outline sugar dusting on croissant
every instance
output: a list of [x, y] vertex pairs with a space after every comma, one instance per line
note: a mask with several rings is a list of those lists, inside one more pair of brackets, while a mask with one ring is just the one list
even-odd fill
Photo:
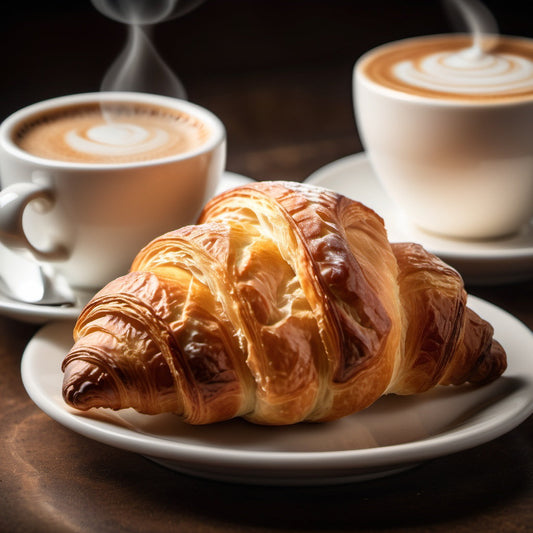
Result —
[[184, 227], [155, 239], [138, 254], [129, 273], [107, 285], [91, 300], [80, 315], [74, 331], [75, 344], [63, 362], [63, 397], [68, 404], [83, 411], [97, 406], [118, 409], [130, 407], [147, 414], [173, 412], [190, 424], [205, 424], [241, 416], [257, 424], [290, 424], [305, 420], [330, 421], [365, 408], [385, 394], [415, 394], [440, 384], [487, 383], [500, 376], [507, 366], [504, 349], [493, 339], [493, 328], [466, 306], [466, 295], [460, 275], [417, 244], [389, 244], [382, 219], [370, 209], [339, 194], [316, 187], [289, 182], [262, 182], [239, 187], [215, 197], [205, 208], [197, 225]]

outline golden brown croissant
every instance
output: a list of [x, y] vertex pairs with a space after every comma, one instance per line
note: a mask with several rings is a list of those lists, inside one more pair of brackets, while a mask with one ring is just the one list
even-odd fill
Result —
[[486, 383], [501, 375], [507, 365], [504, 349], [492, 339], [493, 329], [466, 306], [466, 295], [460, 274], [416, 244], [389, 244], [382, 219], [366, 206], [328, 190], [287, 182], [263, 182], [240, 187], [214, 198], [205, 208], [197, 225], [185, 227], [159, 237], [145, 247], [136, 258], [129, 273], [104, 287], [83, 310], [74, 329], [75, 344], [63, 362], [63, 395], [68, 404], [82, 410], [94, 407], [133, 408], [143, 413], [175, 412], [187, 423], [204, 424], [241, 416], [260, 424], [292, 424], [303, 420], [328, 421], [361, 410], [386, 393], [407, 394], [422, 392], [439, 384]]

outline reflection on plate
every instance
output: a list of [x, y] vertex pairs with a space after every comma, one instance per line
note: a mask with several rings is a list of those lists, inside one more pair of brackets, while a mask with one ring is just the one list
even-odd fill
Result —
[[385, 221], [390, 240], [394, 242], [411, 241], [420, 243], [428, 250], [458, 269], [467, 283], [478, 284], [493, 284], [524, 280], [533, 278], [533, 220], [525, 227], [521, 233], [511, 238], [486, 241], [473, 241], [448, 239], [426, 233], [410, 224], [398, 210], [383, 188], [376, 176], [365, 153], [359, 153], [334, 162], [320, 169], [307, 178], [306, 182], [331, 189], [363, 203], [375, 210]]
[[61, 395], [61, 362], [71, 345], [72, 322], [51, 323], [40, 330], [27, 346], [22, 358], [22, 379], [27, 392], [36, 404], [52, 418], [76, 432], [109, 445], [139, 453], [175, 470], [207, 478], [253, 484], [305, 485], [342, 483], [379, 477], [400, 471], [422, 461], [448, 454], [484, 443], [514, 428], [533, 412], [533, 366], [530, 361], [533, 350], [533, 333], [515, 318], [489, 303], [470, 296], [469, 305], [494, 326], [496, 337], [507, 350], [509, 364], [505, 375], [486, 387], [440, 387], [422, 395], [406, 397], [384, 396], [368, 409], [334, 422], [322, 424], [301, 424], [284, 427], [261, 427], [237, 420], [205, 426], [187, 426], [171, 415], [144, 416], [131, 410], [118, 413], [104, 409], [88, 414], [75, 413], [63, 403]]
[[[47, 305], [38, 305], [30, 304], [14, 300], [0, 292], [0, 315], [31, 323], [42, 324], [56, 320], [61, 320], [76, 319], [81, 311], [83, 305], [67, 305], [63, 306]], [[217, 189], [215, 195], [233, 187], [253, 181], [252, 179], [232, 172], [225, 172]], [[85, 296], [82, 301], [89, 300]]]

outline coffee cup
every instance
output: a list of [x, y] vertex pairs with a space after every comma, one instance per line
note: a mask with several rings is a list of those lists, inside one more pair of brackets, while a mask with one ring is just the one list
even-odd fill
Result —
[[126, 273], [137, 252], [152, 239], [163, 233], [194, 222], [205, 202], [215, 191], [224, 168], [226, 151], [225, 129], [220, 120], [208, 110], [186, 101], [157, 95], [123, 92], [104, 92], [64, 96], [41, 102], [17, 111], [0, 125], [0, 242], [22, 254], [30, 253], [73, 287], [83, 289], [98, 289], [112, 279]]
[[356, 122], [363, 146], [378, 177], [407, 220], [424, 230], [447, 237], [465, 239], [488, 239], [499, 238], [519, 232], [533, 216], [533, 78], [533, 39], [501, 36], [485, 36], [480, 45], [473, 45], [469, 35], [451, 34], [412, 38], [385, 44], [366, 53], [355, 63], [353, 83]]

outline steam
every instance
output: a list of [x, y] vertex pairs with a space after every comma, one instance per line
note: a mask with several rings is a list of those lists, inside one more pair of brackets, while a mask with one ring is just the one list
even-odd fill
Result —
[[461, 20], [466, 26], [473, 39], [472, 47], [465, 52], [470, 55], [475, 59], [479, 58], [489, 51], [495, 45], [499, 31], [497, 23], [494, 17], [487, 7], [479, 0], [446, 0], [446, 4], [453, 14], [459, 15]]
[[125, 24], [142, 25], [151, 25], [182, 16], [200, 5], [205, 0], [92, 0], [93, 5], [103, 14], [112, 19]]
[[155, 25], [161, 22], [182, 16], [201, 4], [205, 0], [92, 0], [93, 5], [104, 15], [128, 26], [128, 34], [125, 47], [109, 68], [102, 81], [101, 90], [108, 91], [124, 91], [145, 92], [186, 99], [186, 92], [183, 84], [161, 58], [152, 41], [152, 32]]
[[128, 30], [128, 36], [126, 44], [123, 50], [110, 67], [102, 80], [101, 91], [124, 91], [145, 92], [186, 99], [186, 93], [184, 85], [160, 57], [151, 40], [151, 27], [144, 28], [137, 25], [129, 25]]

